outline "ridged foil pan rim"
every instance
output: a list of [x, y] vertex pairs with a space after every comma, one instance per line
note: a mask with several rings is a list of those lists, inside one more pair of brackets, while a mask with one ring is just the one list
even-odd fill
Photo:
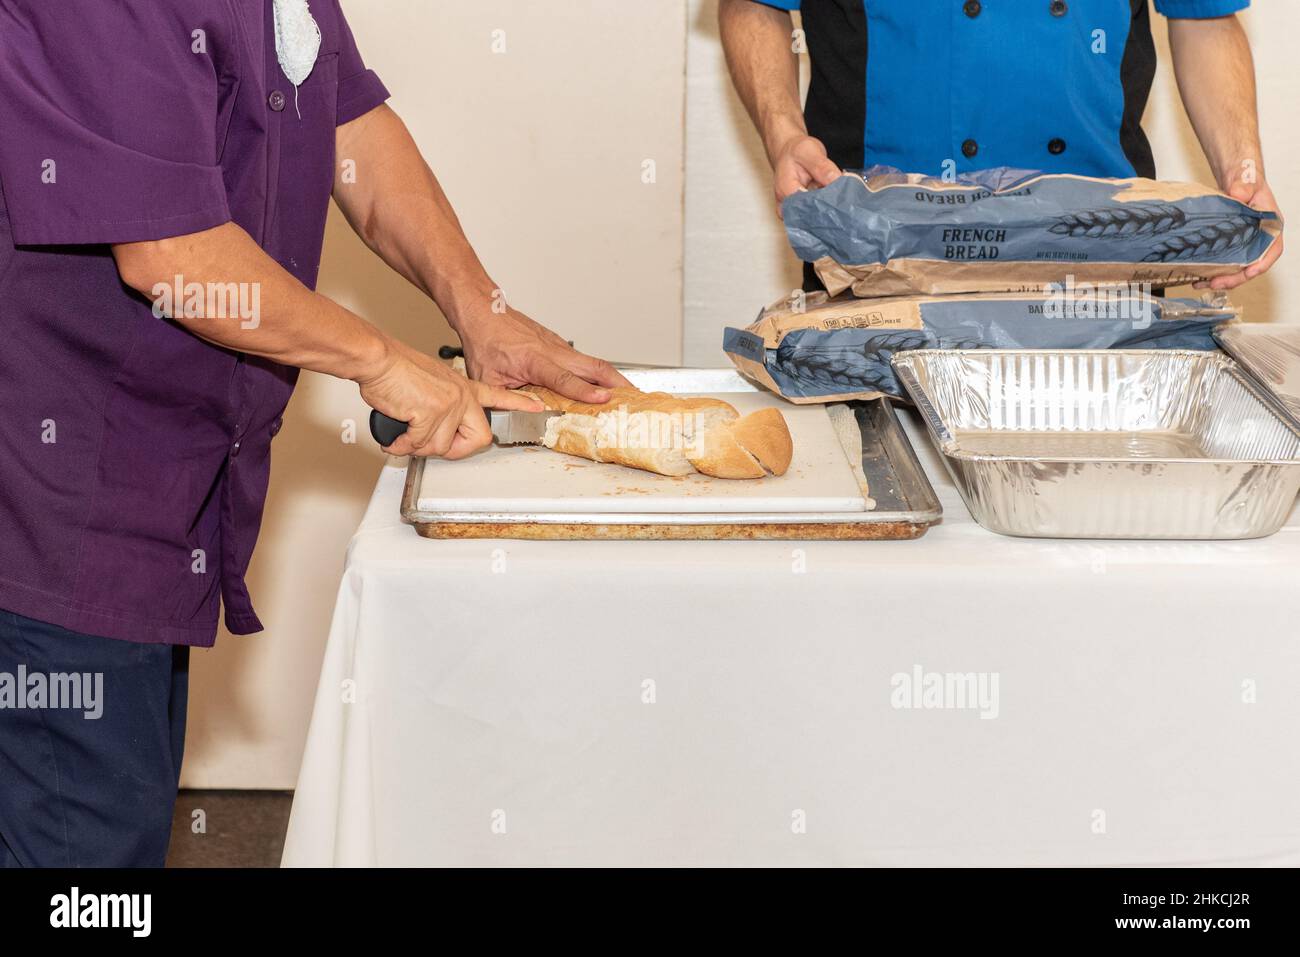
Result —
[[932, 431], [939, 451], [947, 457], [973, 463], [994, 462], [1017, 462], [1059, 465], [1082, 464], [1170, 464], [1254, 466], [1300, 466], [1300, 456], [1289, 458], [1254, 458], [1154, 457], [1138, 459], [1107, 456], [1042, 456], [978, 453], [962, 450], [928, 397], [912, 368], [916, 362], [939, 356], [957, 356], [1078, 357], [1082, 356], [1131, 357], [1146, 360], [1162, 357], [1189, 358], [1215, 363], [1265, 406], [1286, 429], [1300, 438], [1300, 426], [1278, 408], [1277, 399], [1232, 357], [1224, 352], [1212, 353], [1197, 350], [1083, 349], [916, 349], [896, 354], [891, 361], [896, 373]]

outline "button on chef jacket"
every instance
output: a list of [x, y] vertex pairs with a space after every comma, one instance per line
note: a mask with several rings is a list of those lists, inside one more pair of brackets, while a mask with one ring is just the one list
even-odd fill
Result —
[[[1107, 177], [1155, 176], [1152, 152], [1140, 124], [1156, 67], [1148, 0], [759, 0], [769, 6], [801, 12], [813, 71], [805, 111], [810, 134], [825, 142], [830, 158], [843, 168], [859, 169], [879, 164], [932, 175], [1002, 166]], [[1155, 9], [1169, 18], [1210, 18], [1228, 15], [1248, 6], [1250, 0], [1155, 0]]]
[[389, 94], [363, 63], [337, 0], [310, 0], [322, 37], [318, 60], [297, 95], [276, 61], [272, 0], [0, 0], [0, 502], [0, 608], [85, 633], [140, 642], [207, 646], [215, 640], [220, 599], [232, 633], [260, 631], [244, 580], [260, 522], [269, 473], [270, 445], [296, 380], [296, 370], [210, 345], [152, 311], [150, 303], [122, 286], [108, 244], [163, 239], [236, 222], [300, 282], [315, 286], [334, 171], [334, 129], [381, 104]]

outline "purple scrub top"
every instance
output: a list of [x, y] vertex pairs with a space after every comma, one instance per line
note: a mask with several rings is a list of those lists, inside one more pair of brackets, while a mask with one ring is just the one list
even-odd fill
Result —
[[334, 175], [335, 129], [382, 104], [389, 93], [362, 61], [337, 0], [309, 0], [322, 36], [319, 58], [297, 94], [277, 63], [271, 0], [0, 0], [0, 608], [88, 634], [141, 642], [209, 646], [215, 641], [220, 602], [228, 628], [239, 635], [262, 630], [244, 581], [260, 524], [269, 474], [271, 447], [298, 370], [208, 344], [167, 319], [155, 318], [150, 303], [121, 284], [108, 244], [169, 238], [235, 222], [302, 283], [315, 287]]

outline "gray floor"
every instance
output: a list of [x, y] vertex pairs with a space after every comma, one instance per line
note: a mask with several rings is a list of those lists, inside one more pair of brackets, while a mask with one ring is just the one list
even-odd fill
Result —
[[270, 791], [182, 790], [177, 800], [167, 867], [279, 867], [292, 799], [292, 792]]

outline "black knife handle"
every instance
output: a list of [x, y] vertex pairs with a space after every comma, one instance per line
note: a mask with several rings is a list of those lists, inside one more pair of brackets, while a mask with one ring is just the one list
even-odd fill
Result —
[[[464, 358], [464, 352], [463, 347], [448, 345], [439, 346], [438, 355], [440, 359], [447, 361], [457, 358]], [[567, 341], [570, 347], [574, 346], [574, 341]]]
[[376, 410], [372, 410], [369, 419], [369, 425], [372, 436], [382, 447], [387, 447], [408, 430], [408, 423], [388, 417]]

